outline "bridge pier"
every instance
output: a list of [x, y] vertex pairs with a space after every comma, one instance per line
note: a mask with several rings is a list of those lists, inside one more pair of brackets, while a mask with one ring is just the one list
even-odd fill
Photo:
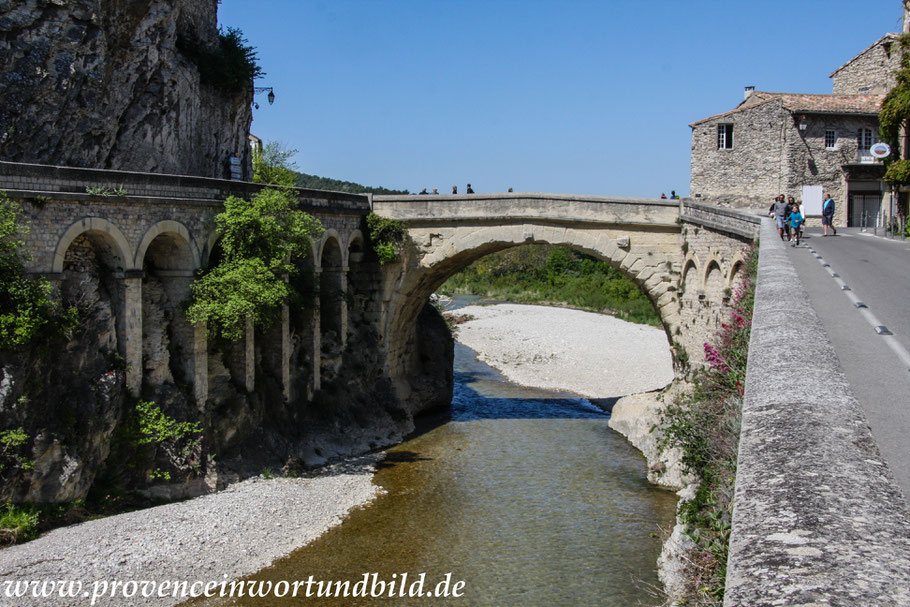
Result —
[[123, 282], [124, 290], [124, 305], [125, 327], [124, 344], [126, 367], [126, 385], [130, 394], [134, 397], [140, 397], [143, 375], [143, 366], [142, 353], [143, 349], [142, 338], [143, 327], [142, 316], [142, 284], [144, 273], [140, 270], [124, 272]]

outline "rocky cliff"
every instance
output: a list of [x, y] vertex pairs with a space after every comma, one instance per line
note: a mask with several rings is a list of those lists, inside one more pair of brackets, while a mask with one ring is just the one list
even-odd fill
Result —
[[0, 140], [0, 159], [59, 165], [223, 177], [229, 177], [228, 160], [233, 154], [241, 157], [244, 168], [249, 166], [248, 132], [251, 120], [251, 86], [226, 86], [201, 74], [199, 57], [186, 49], [217, 49], [220, 41], [216, 23], [217, 0], [0, 0]]

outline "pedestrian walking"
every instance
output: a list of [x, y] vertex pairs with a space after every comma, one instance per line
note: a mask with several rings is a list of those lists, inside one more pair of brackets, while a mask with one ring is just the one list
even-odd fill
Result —
[[828, 237], [828, 228], [830, 227], [834, 235], [836, 235], [837, 231], [833, 224], [833, 220], [835, 212], [835, 203], [830, 194], [826, 194], [822, 210], [822, 223], [824, 231], [824, 236]]
[[472, 188], [470, 183], [467, 184], [466, 194], [474, 194], [474, 192]]
[[790, 211], [787, 217], [787, 221], [789, 225], [792, 234], [791, 241], [791, 246], [795, 247], [799, 245], [800, 237], [800, 229], [803, 223], [804, 219], [797, 205], [794, 204], [790, 206]]
[[452, 194], [456, 194], [458, 193], [457, 188], [457, 186], [453, 185], [452, 188]]
[[775, 201], [769, 210], [771, 215], [775, 220], [777, 229], [781, 240], [784, 240], [784, 228], [786, 224], [787, 206], [784, 195], [782, 194], [775, 199]]

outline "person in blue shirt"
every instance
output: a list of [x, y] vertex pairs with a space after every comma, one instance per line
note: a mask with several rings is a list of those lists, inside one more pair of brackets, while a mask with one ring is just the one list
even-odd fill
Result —
[[828, 228], [830, 227], [836, 237], [837, 231], [833, 224], [833, 222], [835, 211], [835, 204], [833, 198], [828, 194], [826, 194], [822, 210], [822, 223], [824, 230], [824, 236], [828, 236]]
[[804, 221], [804, 218], [800, 211], [799, 206], [794, 203], [790, 205], [790, 211], [787, 217], [787, 221], [791, 230], [791, 247], [798, 247], [801, 233], [801, 227]]

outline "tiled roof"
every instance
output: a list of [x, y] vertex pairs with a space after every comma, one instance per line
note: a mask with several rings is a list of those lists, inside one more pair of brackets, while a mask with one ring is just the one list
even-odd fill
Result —
[[828, 76], [833, 78], [838, 72], [860, 57], [886, 40], [890, 42], [897, 40], [900, 35], [895, 33], [887, 33], [874, 43], [859, 53], [834, 71]]
[[730, 111], [716, 115], [691, 123], [690, 127], [777, 100], [781, 101], [783, 107], [791, 112], [853, 114], [875, 115], [879, 112], [884, 95], [840, 95], [775, 93], [755, 91], [735, 108]]

